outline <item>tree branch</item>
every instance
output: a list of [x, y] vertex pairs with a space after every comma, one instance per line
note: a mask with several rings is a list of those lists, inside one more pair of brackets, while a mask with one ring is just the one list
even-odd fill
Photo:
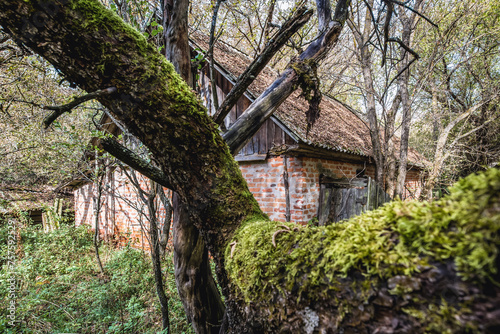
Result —
[[392, 37], [387, 39], [388, 42], [395, 42], [399, 44], [402, 48], [414, 56], [414, 58], [418, 60], [420, 57], [417, 52], [416, 52], [404, 43], [400, 38], [396, 37]]
[[331, 5], [330, 0], [317, 0], [316, 3], [317, 8], [318, 24], [318, 31], [322, 32], [329, 28], [328, 27], [328, 26], [331, 20]]
[[[389, 0], [382, 0], [386, 3], [387, 7], [387, 12], [384, 25], [384, 40], [382, 58], [381, 67], [383, 67], [384, 66], [386, 61], [387, 47], [389, 40], [389, 33], [390, 23], [394, 9], [394, 7], [393, 3]], [[375, 24], [375, 28], [377, 29], [376, 26]]]
[[226, 0], [217, 0], [213, 10], [213, 13], [211, 25], [209, 45], [208, 55], [209, 61], [209, 74], [212, 92], [212, 99], [215, 110], [219, 109], [219, 104], [218, 100], [217, 87], [215, 77], [215, 67], [213, 54], [213, 50], [216, 39], [215, 32], [218, 13], [221, 3]]
[[[222, 137], [228, 145], [232, 154], [237, 153], [254, 134], [258, 131], [261, 126], [294, 90], [295, 84], [298, 78], [298, 74], [291, 68], [290, 64], [283, 74], [272, 83], [252, 104], [237, 120], [233, 125]], [[347, 17], [350, 0], [340, 0], [337, 5], [333, 20], [328, 24], [329, 28], [325, 31], [313, 42], [308, 47], [298, 58], [298, 61], [312, 60], [317, 61], [325, 57], [328, 51], [338, 39]]]
[[45, 129], [46, 129], [60, 116], [64, 113], [73, 111], [71, 110], [76, 107], [82, 103], [105, 95], [110, 95], [118, 91], [115, 87], [110, 87], [105, 89], [96, 91], [74, 99], [74, 100], [67, 104], [60, 106], [44, 106], [43, 109], [55, 111], [45, 118], [43, 122]]
[[166, 177], [165, 173], [148, 162], [132, 151], [122, 145], [114, 139], [107, 137], [100, 139], [99, 143], [103, 149], [109, 153], [117, 159], [121, 161], [140, 173], [167, 188], [172, 189], [173, 188], [170, 182]]
[[395, 80], [399, 78], [399, 76], [403, 74], [417, 59], [418, 58], [412, 58], [405, 67], [398, 72], [396, 76], [395, 76], [387, 86], [382, 96], [382, 99], [388, 91], [389, 87], [392, 85]]
[[248, 67], [243, 74], [242, 73], [233, 87], [216, 113], [213, 117], [215, 122], [220, 125], [232, 108], [261, 71], [262, 71], [271, 59], [289, 39], [292, 35], [296, 32], [309, 20], [312, 15], [313, 11], [301, 6], [287, 21], [286, 21], [280, 29], [270, 40], [270, 41], [262, 52]]
[[428, 18], [416, 10], [412, 8], [404, 3], [396, 0], [387, 0], [393, 3], [403, 7], [413, 12], [428, 22], [436, 28], [438, 28], [438, 25], [436, 24]]

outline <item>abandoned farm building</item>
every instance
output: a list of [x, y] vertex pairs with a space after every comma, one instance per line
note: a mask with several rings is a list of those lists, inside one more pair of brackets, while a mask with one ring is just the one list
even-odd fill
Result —
[[[308, 104], [297, 90], [282, 104], [235, 157], [251, 191], [264, 211], [272, 219], [278, 221], [288, 221], [304, 224], [317, 216], [321, 225], [327, 220], [340, 220], [377, 206], [387, 200], [387, 196], [373, 185], [371, 180], [374, 176], [369, 129], [366, 123], [346, 106], [334, 99], [324, 96], [320, 105], [320, 116], [308, 132], [306, 116]], [[145, 241], [140, 230], [140, 215], [131, 204], [139, 201], [131, 184], [118, 168], [107, 176], [107, 185], [100, 214], [100, 229], [104, 236], [129, 235], [144, 246]], [[229, 92], [237, 78], [250, 63], [251, 59], [219, 41], [213, 51], [216, 61], [216, 77], [218, 100], [222, 101]], [[93, 198], [95, 194], [95, 187], [92, 183], [79, 181], [71, 184], [74, 188], [76, 224], [94, 225]], [[225, 119], [225, 127], [229, 128], [259, 94], [263, 92], [274, 80], [277, 74], [269, 68], [265, 68]], [[422, 157], [411, 148], [408, 153], [409, 159], [406, 183], [406, 198], [419, 197], [423, 172]], [[199, 76], [197, 89], [206, 106], [212, 106], [210, 85], [205, 68]], [[208, 47], [204, 38], [199, 38], [194, 34], [192, 39], [193, 47], [204, 50]], [[108, 123], [108, 131], [116, 135], [118, 130], [108, 117], [104, 117], [102, 123]], [[213, 108], [209, 107], [209, 113], [214, 114]]]

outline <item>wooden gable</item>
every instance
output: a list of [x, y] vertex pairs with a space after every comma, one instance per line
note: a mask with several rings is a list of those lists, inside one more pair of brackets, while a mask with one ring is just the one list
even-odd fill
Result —
[[[270, 118], [264, 122], [259, 130], [248, 142], [234, 158], [238, 161], [265, 160], [271, 148], [285, 145], [297, 144], [297, 142], [279, 126], [275, 120]], [[198, 81], [200, 97], [208, 108], [211, 116], [215, 113], [212, 104], [211, 95], [211, 90], [207, 67], [205, 67], [200, 76]], [[225, 119], [225, 127], [228, 128], [239, 118], [250, 105], [254, 98], [247, 93], [241, 97]], [[216, 73], [217, 90], [218, 100], [220, 105], [233, 86], [233, 80], [227, 77], [230, 75], [224, 75], [220, 69]]]

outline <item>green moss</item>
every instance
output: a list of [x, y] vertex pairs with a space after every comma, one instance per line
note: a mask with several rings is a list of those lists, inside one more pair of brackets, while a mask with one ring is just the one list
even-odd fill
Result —
[[[469, 176], [453, 187], [449, 196], [432, 203], [394, 201], [377, 210], [369, 212], [344, 222], [324, 227], [309, 228], [299, 227], [294, 231], [295, 225], [259, 220], [250, 221], [240, 227], [233, 239], [236, 243], [231, 257], [231, 245], [226, 248], [226, 267], [241, 296], [247, 301], [263, 302], [276, 287], [283, 292], [295, 294], [299, 300], [303, 298], [316, 298], [328, 295], [328, 290], [336, 289], [340, 280], [354, 271], [361, 272], [363, 276], [388, 279], [397, 275], [410, 275], [436, 262], [454, 261], [459, 275], [465, 280], [484, 282], [491, 279], [497, 270], [495, 262], [498, 253], [500, 221], [499, 203], [500, 199], [500, 170], [492, 169], [482, 174]], [[271, 242], [275, 235], [276, 247]], [[400, 288], [401, 293], [405, 292], [405, 288]], [[289, 229], [279, 225], [287, 225]]]
[[471, 309], [465, 308], [458, 309], [443, 300], [438, 304], [433, 304], [429, 305], [428, 313], [426, 312], [421, 320], [426, 320], [427, 325], [425, 329], [425, 333], [459, 333], [476, 333], [480, 332], [476, 324], [470, 322], [464, 321]]
[[298, 83], [302, 90], [303, 94], [302, 94], [307, 101], [311, 101], [316, 90], [318, 90], [318, 85], [319, 81], [317, 73], [317, 65], [315, 60], [309, 59], [304, 60], [296, 62], [291, 64], [291, 66], [297, 74], [299, 78]]

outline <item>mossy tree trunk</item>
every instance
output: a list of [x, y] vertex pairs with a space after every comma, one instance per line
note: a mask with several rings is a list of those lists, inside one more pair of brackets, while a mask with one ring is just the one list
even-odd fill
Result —
[[379, 332], [391, 333], [465, 331], [469, 329], [483, 331], [498, 329], [499, 288], [491, 282], [499, 279], [496, 269], [500, 224], [500, 172], [496, 171], [463, 183], [450, 197], [432, 205], [396, 202], [382, 209], [343, 224], [308, 229], [272, 222], [261, 212], [227, 146], [199, 100], [175, 72], [174, 68], [139, 34], [94, 0], [64, 0], [53, 2], [0, 0], [0, 24], [16, 41], [29, 47], [47, 59], [66, 76], [67, 80], [90, 92], [116, 86], [117, 94], [110, 96], [100, 96], [99, 101], [113, 112], [150, 150], [156, 163], [162, 169], [174, 191], [178, 192], [188, 210], [189, 218], [198, 229], [217, 264], [217, 274], [225, 295], [228, 309], [226, 332], [356, 333]]
[[[176, 285], [187, 317], [193, 328], [197, 334], [219, 333], [225, 309], [210, 268], [207, 249], [198, 229], [190, 220], [188, 212], [189, 208], [180, 199], [178, 194], [174, 193], [173, 197], [174, 209], [173, 233], [174, 261]], [[189, 86], [193, 86], [193, 80], [190, 51], [188, 39], [188, 14], [189, 0], [166, 0], [164, 4], [163, 12], [165, 37], [165, 57], [173, 64], [176, 71]]]

